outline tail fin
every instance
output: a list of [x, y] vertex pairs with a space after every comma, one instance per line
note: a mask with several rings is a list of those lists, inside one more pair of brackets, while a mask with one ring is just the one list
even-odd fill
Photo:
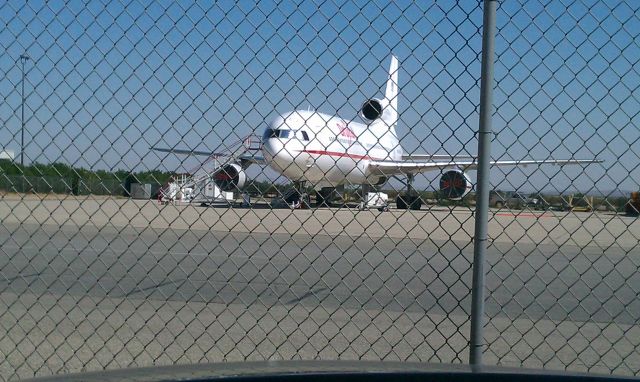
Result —
[[398, 116], [398, 74], [399, 66], [397, 57], [392, 54], [389, 70], [388, 78], [386, 86], [385, 95], [386, 106], [382, 118], [389, 127], [392, 133], [396, 135], [395, 129], [397, 124]]

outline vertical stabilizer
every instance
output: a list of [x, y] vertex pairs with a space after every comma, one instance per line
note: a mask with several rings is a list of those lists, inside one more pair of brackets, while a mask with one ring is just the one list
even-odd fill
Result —
[[389, 70], [385, 93], [385, 98], [387, 101], [390, 108], [394, 115], [394, 125], [397, 120], [398, 110], [398, 72], [399, 66], [397, 57], [392, 54]]
[[398, 119], [398, 94], [399, 90], [398, 81], [398, 76], [399, 66], [397, 57], [392, 54], [390, 63], [385, 93], [385, 109], [381, 118], [387, 126], [390, 132], [396, 137], [396, 127]]
[[401, 157], [402, 153], [396, 131], [399, 113], [398, 112], [398, 96], [399, 92], [398, 75], [399, 66], [398, 59], [392, 55], [389, 68], [384, 99], [381, 100], [373, 98], [366, 101], [361, 108], [360, 115], [367, 123], [369, 131], [377, 138], [379, 143], [390, 151], [393, 159]]

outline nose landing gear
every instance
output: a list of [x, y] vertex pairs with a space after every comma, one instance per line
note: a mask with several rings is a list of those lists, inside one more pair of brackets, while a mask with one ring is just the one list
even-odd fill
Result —
[[306, 191], [305, 182], [301, 181], [296, 181], [298, 182], [294, 182], [294, 186], [293, 190], [286, 194], [284, 198], [285, 202], [293, 209], [306, 209], [310, 208], [311, 204], [311, 200], [310, 196]]

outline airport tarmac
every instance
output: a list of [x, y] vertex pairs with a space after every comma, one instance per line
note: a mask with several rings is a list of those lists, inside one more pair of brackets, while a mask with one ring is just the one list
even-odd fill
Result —
[[[473, 217], [469, 209], [434, 208], [423, 211], [360, 212], [344, 209], [282, 210], [160, 205], [155, 202], [90, 197], [59, 200], [0, 199], [1, 229], [0, 300], [7, 309], [0, 316], [0, 351], [8, 355], [0, 364], [0, 374], [19, 376], [45, 375], [61, 372], [162, 364], [251, 359], [375, 359], [467, 363], [468, 353]], [[493, 211], [487, 262], [487, 362], [518, 366], [563, 368], [631, 374], [640, 371], [640, 228], [637, 220], [611, 214]]]

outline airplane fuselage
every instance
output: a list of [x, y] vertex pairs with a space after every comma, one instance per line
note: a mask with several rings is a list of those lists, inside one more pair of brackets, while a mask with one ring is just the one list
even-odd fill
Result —
[[398, 139], [388, 125], [382, 121], [377, 121], [367, 125], [312, 111], [294, 111], [275, 118], [265, 130], [262, 141], [263, 155], [272, 168], [293, 181], [305, 181], [317, 189], [324, 187], [333, 187], [343, 184], [361, 184], [365, 183], [376, 184], [385, 181], [379, 174], [374, 174], [368, 171], [370, 161], [400, 160], [403, 154]]

